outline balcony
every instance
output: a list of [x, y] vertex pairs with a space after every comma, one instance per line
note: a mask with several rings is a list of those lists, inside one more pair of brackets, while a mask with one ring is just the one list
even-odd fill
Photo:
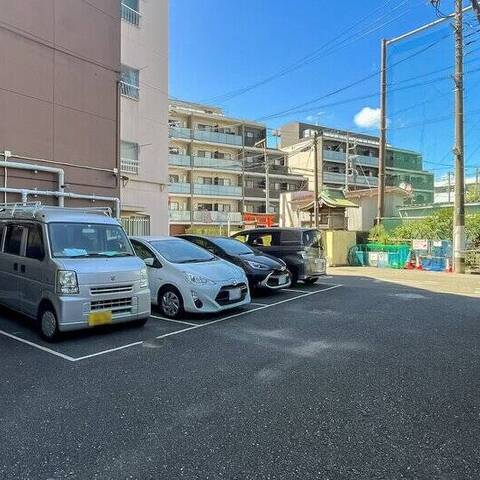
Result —
[[216, 185], [200, 184], [194, 184], [194, 194], [213, 196], [232, 197], [242, 197], [242, 187], [238, 186]]
[[[365, 176], [357, 174], [358, 175], [348, 175], [348, 184], [353, 185], [371, 187], [378, 186], [378, 178], [376, 177]], [[345, 185], [345, 173], [329, 172], [324, 172], [323, 179], [325, 183], [335, 183]]]
[[121, 18], [128, 23], [133, 24], [131, 25], [139, 26], [141, 15], [138, 11], [130, 7], [124, 3], [122, 1], [121, 6]]
[[[372, 157], [364, 155], [359, 155], [352, 153], [350, 155], [351, 160], [360, 165], [374, 167], [378, 168], [378, 164], [379, 160], [377, 157]], [[333, 161], [344, 163], [346, 162], [346, 154], [343, 152], [334, 151], [330, 150], [324, 150], [323, 153], [324, 160], [328, 160]]]
[[192, 130], [188, 128], [184, 127], [171, 126], [169, 129], [169, 136], [172, 138], [191, 139], [192, 137]]
[[242, 167], [241, 161], [242, 160], [209, 158], [194, 156], [194, 167], [200, 167], [224, 170], [228, 170], [241, 171]]
[[168, 188], [169, 193], [184, 194], [190, 194], [191, 192], [191, 184], [189, 183], [171, 183]]
[[139, 86], [128, 83], [124, 82], [126, 81], [121, 81], [120, 84], [121, 95], [132, 99], [137, 100], [139, 99]]
[[242, 223], [242, 214], [239, 212], [228, 212], [212, 211], [203, 210], [199, 211], [194, 211], [194, 221], [201, 223], [208, 223], [225, 224], [229, 222], [232, 223]]
[[[265, 201], [266, 195], [265, 189], [263, 188], [258, 187], [250, 188], [246, 187], [245, 190], [245, 197], [250, 198], [257, 198], [262, 201]], [[271, 188], [269, 194], [270, 199], [279, 199], [281, 191]]]
[[169, 160], [169, 165], [174, 166], [185, 166], [190, 167], [191, 165], [191, 158], [189, 155], [173, 154], [169, 154], [168, 158]]
[[378, 157], [374, 157], [362, 155], [356, 155], [352, 158], [354, 158], [357, 164], [362, 165], [379, 168], [378, 167], [379, 163], [379, 161]]
[[169, 217], [171, 222], [190, 222], [191, 220], [191, 213], [190, 211], [180, 210], [169, 210]]
[[121, 158], [121, 172], [126, 173], [135, 174], [133, 175], [138, 175], [139, 171], [139, 163], [138, 159], [126, 158]]
[[199, 130], [193, 130], [193, 138], [196, 140], [216, 143], [225, 144], [231, 145], [242, 146], [242, 137], [238, 135], [225, 133], [216, 132]]

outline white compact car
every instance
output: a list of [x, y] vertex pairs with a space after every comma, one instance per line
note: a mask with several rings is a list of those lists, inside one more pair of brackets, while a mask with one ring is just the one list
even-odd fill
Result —
[[148, 268], [148, 273], [152, 304], [160, 306], [164, 315], [170, 318], [178, 318], [184, 311], [198, 313], [212, 313], [241, 306], [250, 303], [250, 295], [247, 279], [243, 269], [217, 257], [206, 250], [192, 243], [182, 239], [173, 237], [148, 237], [132, 237], [131, 241], [137, 256], [143, 259]]

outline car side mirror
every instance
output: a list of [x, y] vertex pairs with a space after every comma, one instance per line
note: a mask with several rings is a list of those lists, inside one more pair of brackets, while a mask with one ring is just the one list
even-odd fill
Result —
[[157, 259], [153, 258], [147, 258], [143, 260], [145, 261], [144, 262], [147, 267], [156, 268], [161, 268], [161, 264], [160, 263]]

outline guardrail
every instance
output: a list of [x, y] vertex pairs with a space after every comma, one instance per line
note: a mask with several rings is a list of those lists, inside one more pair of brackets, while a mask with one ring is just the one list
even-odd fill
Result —
[[127, 22], [136, 26], [139, 26], [141, 17], [141, 14], [137, 11], [128, 6], [123, 3], [121, 3], [121, 18]]

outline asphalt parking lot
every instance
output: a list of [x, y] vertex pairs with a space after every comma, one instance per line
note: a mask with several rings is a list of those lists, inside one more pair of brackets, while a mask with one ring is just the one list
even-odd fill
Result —
[[158, 309], [153, 308], [152, 315], [144, 328], [136, 328], [123, 324], [79, 332], [73, 332], [63, 335], [61, 341], [53, 344], [42, 340], [32, 325], [31, 321], [4, 309], [0, 311], [0, 335], [13, 341], [18, 342], [26, 348], [35, 348], [46, 354], [56, 356], [66, 361], [77, 362], [91, 358], [113, 353], [120, 350], [137, 347], [172, 336], [182, 334], [217, 323], [248, 315], [257, 315], [265, 309], [274, 307], [333, 289], [340, 285], [335, 285], [318, 283], [312, 286], [301, 285], [297, 287], [274, 292], [259, 292], [253, 299], [251, 304], [240, 309], [230, 310], [214, 315], [205, 316], [195, 315], [186, 315], [180, 320], [169, 319], [162, 316]]
[[360, 269], [357, 276], [336, 274], [311, 287], [304, 286], [271, 296], [257, 296], [249, 308], [212, 318], [186, 318], [182, 324], [154, 318], [142, 329], [121, 328], [70, 336], [59, 344], [45, 345], [22, 321], [3, 312], [0, 322], [0, 400], [0, 478], [43, 479], [326, 479], [428, 479], [459, 480], [480, 478], [480, 395], [480, 303], [478, 298], [436, 292], [362, 276]]

